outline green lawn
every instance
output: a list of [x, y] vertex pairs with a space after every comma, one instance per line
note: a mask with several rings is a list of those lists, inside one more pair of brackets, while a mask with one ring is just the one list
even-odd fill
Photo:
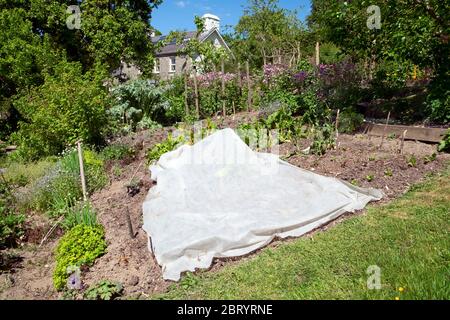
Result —
[[[446, 171], [415, 187], [403, 197], [385, 206], [369, 206], [366, 214], [352, 217], [325, 232], [319, 232], [312, 237], [281, 243], [277, 248], [266, 248], [256, 255], [236, 264], [225, 266], [217, 272], [201, 272], [196, 275], [188, 274], [179, 284], [173, 285], [167, 293], [153, 298], [174, 299], [186, 298], [191, 299], [396, 299], [450, 299], [450, 166]], [[381, 268], [381, 290], [367, 290], [367, 268], [374, 264]], [[404, 288], [403, 292], [398, 291], [400, 287]]]

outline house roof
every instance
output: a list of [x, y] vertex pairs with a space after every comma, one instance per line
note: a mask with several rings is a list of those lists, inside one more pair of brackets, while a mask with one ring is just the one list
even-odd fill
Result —
[[[179, 50], [183, 48], [183, 44], [177, 44], [175, 38], [169, 43], [163, 47], [157, 52], [157, 56], [162, 56], [166, 55], [177, 54]], [[213, 29], [203, 33], [199, 37], [199, 41], [203, 41], [207, 39], [212, 33], [217, 32], [225, 44], [225, 45], [228, 50], [228, 47], [223, 39], [217, 29]], [[191, 40], [197, 36], [197, 31], [189, 31], [184, 33], [184, 41]], [[161, 41], [163, 41], [167, 38], [166, 34], [161, 36], [151, 37], [151, 41], [155, 44]]]

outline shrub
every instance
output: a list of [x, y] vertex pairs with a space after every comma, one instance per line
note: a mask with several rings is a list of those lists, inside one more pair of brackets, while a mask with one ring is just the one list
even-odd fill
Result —
[[35, 160], [43, 156], [56, 155], [62, 152], [66, 147], [79, 139], [83, 139], [88, 144], [96, 145], [102, 143], [104, 130], [107, 124], [105, 110], [107, 103], [107, 98], [105, 90], [99, 78], [89, 72], [83, 75], [81, 65], [77, 63], [69, 63], [64, 61], [55, 67], [55, 74], [46, 74], [44, 85], [31, 89], [15, 101], [14, 105], [19, 111], [23, 120], [19, 124], [19, 130], [10, 138], [20, 146], [18, 152], [24, 160]]
[[427, 112], [431, 120], [442, 123], [450, 123], [450, 76], [448, 71], [447, 73], [438, 76], [431, 82], [430, 86], [430, 90], [429, 94], [427, 98]]
[[84, 294], [85, 299], [92, 300], [110, 300], [114, 299], [118, 297], [122, 294], [123, 287], [120, 283], [108, 281], [109, 280], [104, 280], [88, 288]]
[[156, 129], [162, 128], [162, 125], [157, 122], [153, 120], [148, 116], [144, 116], [138, 123], [136, 128], [138, 129], [136, 130], [152, 130], [152, 131]]
[[104, 148], [101, 153], [101, 157], [106, 160], [121, 160], [134, 157], [135, 154], [134, 149], [126, 145], [120, 144], [114, 144], [116, 145], [111, 145]]
[[16, 245], [18, 238], [23, 235], [23, 231], [25, 218], [22, 214], [17, 214], [14, 207], [15, 201], [10, 185], [6, 180], [1, 171], [0, 174], [0, 249], [4, 247]]
[[166, 153], [175, 150], [180, 144], [184, 143], [185, 139], [183, 136], [181, 136], [177, 138], [173, 138], [171, 134], [169, 134], [168, 138], [163, 142], [155, 145], [154, 147], [148, 150], [147, 155], [147, 159], [148, 163], [158, 161], [161, 156]]
[[340, 114], [339, 123], [339, 132], [344, 133], [351, 133], [355, 132], [358, 128], [360, 128], [363, 123], [364, 119], [363, 115], [356, 112], [351, 109], [346, 109]]
[[96, 258], [106, 253], [107, 244], [104, 238], [104, 231], [102, 227], [98, 225], [94, 227], [81, 224], [79, 224], [65, 234], [60, 240], [55, 252], [56, 258], [56, 265], [53, 276], [54, 285], [57, 290], [61, 290], [65, 287], [69, 274], [68, 276], [67, 267], [79, 267], [83, 265], [90, 265], [94, 262]]
[[[24, 207], [46, 212], [51, 216], [57, 216], [66, 215], [70, 208], [74, 206], [78, 200], [82, 199], [82, 191], [81, 187], [78, 155], [76, 150], [70, 150], [65, 153], [57, 165], [43, 177], [30, 186], [29, 195], [29, 199], [26, 198], [21, 201]], [[92, 193], [104, 187], [109, 180], [105, 172], [103, 162], [97, 153], [89, 150], [84, 150], [84, 164], [87, 189], [88, 193]]]
[[165, 93], [171, 87], [163, 85], [158, 86], [150, 80], [137, 79], [118, 86], [112, 89], [111, 93], [113, 100], [113, 104], [110, 110], [108, 110], [108, 114], [112, 116], [116, 123], [120, 125], [130, 125], [134, 131], [137, 129], [137, 125], [145, 115], [158, 122], [165, 122], [165, 113], [169, 106], [168, 102], [165, 98]]

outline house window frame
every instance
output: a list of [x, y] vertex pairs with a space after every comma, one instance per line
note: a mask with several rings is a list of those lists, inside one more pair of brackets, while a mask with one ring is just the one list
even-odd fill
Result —
[[171, 56], [173, 57], [169, 57], [169, 73], [176, 73], [176, 56]]
[[160, 74], [161, 69], [160, 69], [161, 67], [160, 58], [156, 58], [158, 59], [155, 59], [155, 63], [153, 73], [158, 74]]

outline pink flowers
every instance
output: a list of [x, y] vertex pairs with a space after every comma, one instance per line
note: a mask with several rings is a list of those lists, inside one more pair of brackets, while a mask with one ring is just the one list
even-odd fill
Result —
[[222, 81], [222, 77], [224, 78], [225, 82], [228, 82], [233, 80], [236, 78], [236, 74], [229, 73], [215, 72], [211, 72], [200, 75], [197, 79], [199, 86], [204, 87], [208, 87], [214, 84], [219, 83]]
[[273, 79], [281, 75], [287, 71], [288, 70], [287, 66], [280, 64], [268, 64], [264, 66], [264, 77], [263, 82], [266, 84], [270, 83]]

